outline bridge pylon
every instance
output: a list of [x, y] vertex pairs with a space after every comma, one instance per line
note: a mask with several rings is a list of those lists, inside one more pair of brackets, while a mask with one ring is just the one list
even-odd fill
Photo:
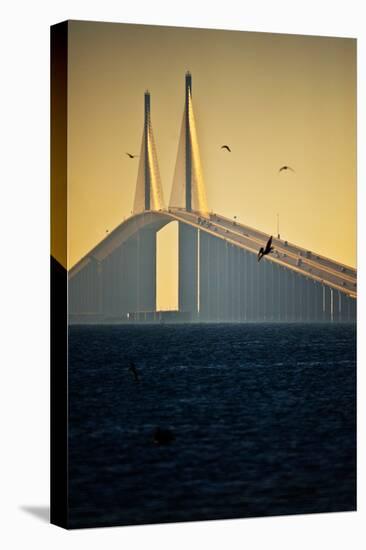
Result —
[[192, 100], [192, 78], [191, 73], [187, 72], [185, 76], [185, 104], [178, 148], [177, 158], [169, 206], [172, 208], [182, 208], [188, 211], [195, 211], [201, 213], [202, 216], [208, 215], [208, 207], [200, 154], [198, 140], [197, 132]]
[[156, 148], [151, 121], [151, 102], [150, 93], [146, 91], [144, 97], [144, 127], [140, 155], [138, 172], [133, 209], [133, 213], [139, 213], [145, 211], [153, 210], [157, 211], [165, 208], [157, 156]]

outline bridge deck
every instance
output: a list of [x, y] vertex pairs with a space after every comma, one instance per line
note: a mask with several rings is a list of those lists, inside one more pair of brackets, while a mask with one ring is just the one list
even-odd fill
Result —
[[[257, 254], [260, 247], [265, 246], [269, 235], [213, 212], [208, 218], [196, 212], [187, 212], [186, 210], [169, 208], [170, 210], [150, 211], [135, 215], [127, 219], [114, 230], [75, 265], [69, 272], [70, 279], [92, 259], [102, 260], [135, 232], [146, 226], [154, 227], [158, 230], [170, 221], [174, 220], [192, 226], [255, 254]], [[353, 298], [357, 297], [357, 273], [355, 269], [300, 247], [281, 239], [273, 238], [274, 253], [264, 257], [262, 261], [274, 262], [302, 275], [325, 284]]]
[[[305, 276], [326, 284], [354, 298], [357, 296], [357, 273], [355, 269], [300, 247], [281, 239], [273, 238], [274, 253], [265, 257], [262, 261], [271, 261], [282, 265]], [[195, 212], [188, 212], [178, 209], [168, 209], [172, 218], [197, 227], [235, 245], [257, 254], [260, 247], [265, 245], [270, 236], [264, 233], [218, 214], [212, 213], [208, 219]]]

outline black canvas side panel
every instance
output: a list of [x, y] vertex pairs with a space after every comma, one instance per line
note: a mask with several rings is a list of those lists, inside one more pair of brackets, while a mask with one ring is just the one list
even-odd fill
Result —
[[68, 480], [67, 439], [68, 405], [67, 396], [67, 270], [62, 266], [51, 256], [51, 507], [50, 511], [51, 523], [67, 528], [67, 517], [68, 497], [67, 484]]
[[68, 419], [67, 396], [67, 55], [68, 23], [64, 22], [51, 27], [51, 500], [51, 523], [67, 528], [68, 510], [67, 470], [68, 466], [67, 453], [67, 423]]

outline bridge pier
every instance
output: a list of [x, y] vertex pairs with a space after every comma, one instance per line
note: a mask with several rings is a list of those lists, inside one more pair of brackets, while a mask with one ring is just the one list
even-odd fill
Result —
[[287, 313], [288, 311], [287, 320], [289, 322], [293, 322], [295, 317], [294, 316], [294, 274], [292, 271], [288, 271], [287, 274], [287, 282], [288, 286], [287, 290], [288, 294], [288, 300]]
[[357, 320], [357, 316], [356, 299], [353, 298], [349, 296], [347, 297], [348, 305], [348, 320]]
[[233, 246], [227, 242], [227, 246], [225, 252], [224, 260], [226, 264], [225, 266], [226, 284], [221, 284], [223, 297], [221, 301], [223, 302], [221, 309], [221, 320], [230, 322], [233, 321], [234, 312], [235, 288], [234, 281], [235, 273], [235, 269], [233, 253]]
[[[218, 310], [217, 321], [224, 321], [228, 320], [228, 306], [227, 293], [229, 281], [228, 276], [228, 265], [227, 261], [228, 255], [228, 246], [226, 242], [220, 240], [216, 246], [216, 251], [218, 286]], [[218, 241], [220, 239], [215, 239]]]
[[192, 313], [194, 317], [197, 315], [198, 307], [198, 229], [179, 222], [178, 231], [179, 261], [178, 288], [179, 311]]
[[233, 284], [232, 313], [232, 321], [236, 322], [240, 322], [240, 304], [241, 286], [241, 282], [240, 261], [240, 248], [233, 246]]
[[75, 315], [99, 316], [117, 318], [123, 318], [128, 312], [155, 311], [156, 307], [156, 232], [151, 229], [141, 229], [102, 260], [91, 257], [86, 265], [73, 279], [69, 287], [69, 313]]
[[256, 320], [255, 313], [256, 296], [255, 295], [255, 273], [256, 259], [254, 254], [248, 253], [247, 258], [247, 266], [248, 288], [248, 292], [247, 313], [248, 311], [247, 317], [248, 321], [253, 322]]
[[120, 298], [118, 301], [118, 308], [121, 313], [156, 311], [156, 232], [150, 229], [141, 229], [123, 245], [120, 247], [122, 255], [120, 270], [120, 277], [118, 282]]
[[137, 292], [136, 279], [134, 276], [134, 271], [137, 257], [136, 253], [137, 249], [135, 239], [131, 239], [118, 248], [101, 262], [100, 269], [102, 281], [102, 305], [101, 312], [108, 317], [119, 317], [131, 310], [136, 305]]
[[149, 229], [141, 229], [137, 235], [137, 258], [138, 264], [137, 268], [138, 292], [138, 301], [136, 311], [156, 311], [156, 231]]
[[208, 236], [206, 232], [201, 232], [200, 235], [199, 258], [199, 263], [200, 267], [199, 272], [199, 285], [200, 289], [199, 296], [199, 317], [201, 321], [208, 320], [209, 316], [209, 275], [210, 277], [208, 262], [209, 253], [208, 252]]

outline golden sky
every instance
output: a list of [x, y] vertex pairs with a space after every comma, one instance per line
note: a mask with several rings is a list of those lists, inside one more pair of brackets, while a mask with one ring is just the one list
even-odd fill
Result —
[[[126, 218], [132, 210], [139, 159], [130, 160], [124, 152], [139, 154], [143, 128], [143, 101], [146, 88], [151, 92], [152, 122], [166, 204], [169, 199], [174, 170], [184, 104], [184, 80], [187, 69], [192, 73], [192, 93], [209, 209], [275, 235], [279, 212], [281, 237], [351, 266], [356, 266], [356, 40], [352, 39], [259, 33], [72, 21], [69, 25], [69, 89], [68, 134], [69, 268]], [[176, 224], [171, 224], [158, 237], [158, 308], [175, 308], [177, 303], [176, 260]], [[295, 172], [278, 172], [279, 167], [286, 164], [294, 168]], [[232, 154], [219, 149], [223, 143], [231, 145]]]

